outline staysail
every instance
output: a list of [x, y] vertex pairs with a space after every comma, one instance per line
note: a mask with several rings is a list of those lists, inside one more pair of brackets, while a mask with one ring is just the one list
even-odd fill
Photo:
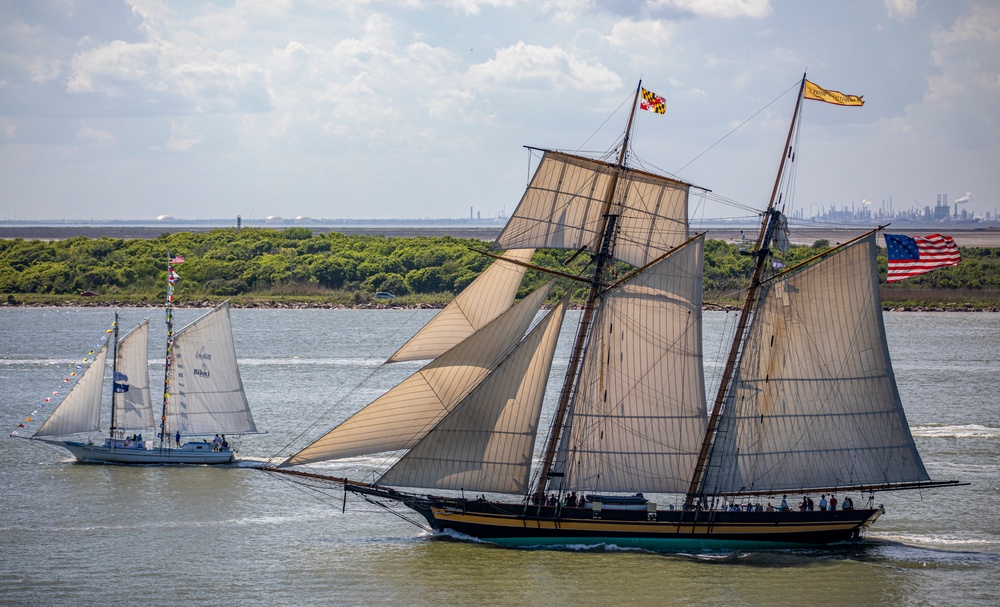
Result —
[[893, 375], [882, 317], [876, 262], [876, 244], [874, 232], [797, 271], [791, 271], [763, 284], [743, 351], [722, 412], [703, 487], [703, 494], [797, 491], [812, 488], [854, 487], [929, 480], [912, 439]]
[[417, 442], [473, 388], [524, 335], [553, 285], [550, 281], [478, 331], [381, 396], [325, 435], [294, 455], [281, 465], [289, 466], [365, 454], [393, 451], [412, 447]]
[[531, 259], [534, 249], [521, 249], [507, 252], [483, 272], [388, 359], [389, 363], [414, 360], [431, 359], [439, 356], [488, 323], [512, 305], [525, 272], [525, 266], [505, 262], [504, 259], [526, 263]]
[[103, 391], [103, 381], [108, 351], [108, 343], [105, 343], [97, 353], [90, 365], [64, 399], [32, 437], [59, 436], [96, 431], [100, 430], [100, 408]]
[[117, 349], [117, 369], [113, 382], [113, 406], [115, 410], [115, 430], [140, 431], [154, 428], [154, 422], [150, 394], [148, 370], [148, 318], [120, 340]]
[[620, 286], [604, 294], [596, 314], [586, 356], [560, 449], [563, 475], [555, 477], [549, 487], [565, 490], [683, 492], [690, 478], [707, 422], [703, 371], [701, 316], [704, 237], [700, 236]]
[[174, 361], [170, 368], [169, 383], [172, 391], [170, 405], [166, 412], [166, 437], [178, 432], [184, 435], [223, 433], [230, 434], [255, 433], [256, 428], [245, 394], [240, 374], [232, 335], [228, 300], [176, 333], [173, 344]]
[[606, 198], [615, 173], [620, 172], [610, 212], [617, 214], [617, 240], [612, 254], [617, 258], [640, 268], [688, 239], [687, 208], [689, 184], [657, 175], [631, 169], [623, 169], [614, 164], [554, 151], [545, 152], [515, 212], [494, 244], [495, 249], [544, 248], [561, 248], [576, 249], [589, 248], [598, 242], [606, 211]]
[[522, 494], [528, 489], [533, 449], [546, 385], [567, 302], [564, 300], [551, 311], [510, 354], [445, 417], [379, 479], [379, 483], [387, 485]]

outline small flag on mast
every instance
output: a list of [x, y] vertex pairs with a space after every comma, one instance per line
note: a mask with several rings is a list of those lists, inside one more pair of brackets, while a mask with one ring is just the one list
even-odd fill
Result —
[[642, 88], [641, 92], [642, 100], [640, 103], [640, 109], [655, 112], [661, 114], [665, 114], [665, 99], [646, 89]]
[[863, 96], [846, 95], [837, 91], [827, 90], [807, 80], [805, 82], [804, 98], [821, 101], [835, 105], [850, 106], [862, 106], [864, 103]]
[[885, 234], [888, 260], [887, 283], [895, 282], [926, 273], [941, 267], [957, 265], [962, 259], [957, 246], [951, 237], [934, 234], [926, 237]]

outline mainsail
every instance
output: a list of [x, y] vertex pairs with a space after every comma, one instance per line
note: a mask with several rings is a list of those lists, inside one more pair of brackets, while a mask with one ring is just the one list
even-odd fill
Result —
[[495, 318], [512, 305], [527, 267], [503, 261], [506, 259], [526, 263], [531, 259], [534, 249], [511, 250], [484, 271], [431, 320], [389, 358], [387, 363], [435, 358], [460, 342]]
[[32, 437], [59, 436], [98, 431], [100, 426], [100, 407], [103, 391], [103, 380], [108, 351], [108, 343], [104, 343], [86, 370], [64, 399]]
[[178, 432], [185, 435], [211, 434], [216, 433], [237, 434], [257, 432], [247, 401], [238, 367], [227, 301], [179, 331], [174, 337], [173, 349], [174, 361], [170, 368], [168, 384], [172, 389], [170, 405], [166, 412], [165, 437]]
[[[689, 184], [665, 177], [583, 157], [546, 150], [516, 210], [493, 246], [498, 249], [541, 248], [563, 248], [576, 249], [591, 248], [600, 238], [605, 213], [617, 213], [617, 239], [612, 254], [617, 258], [640, 268], [688, 239], [687, 208]], [[607, 209], [607, 197], [617, 172], [618, 176], [611, 209]]]
[[742, 354], [726, 398], [703, 489], [703, 494], [798, 491], [819, 488], [877, 486], [929, 480], [912, 439], [894, 378], [883, 325], [876, 262], [875, 232], [802, 269], [782, 274], [763, 284]]
[[567, 302], [565, 299], [549, 313], [461, 402], [377, 481], [386, 485], [523, 494], [528, 488], [533, 448], [546, 385]]
[[154, 422], [150, 395], [148, 369], [148, 318], [118, 342], [116, 370], [113, 385], [114, 429], [125, 431], [140, 431], [154, 428]]
[[554, 284], [550, 281], [481, 329], [384, 394], [325, 435], [291, 457], [282, 466], [295, 465], [365, 454], [394, 451], [411, 447], [464, 398], [466, 394], [482, 380], [524, 335]]
[[566, 421], [560, 452], [565, 474], [555, 477], [550, 487], [564, 490], [683, 492], [689, 482], [707, 422], [703, 376], [701, 316], [702, 301], [703, 235], [602, 296], [595, 319], [576, 395]]

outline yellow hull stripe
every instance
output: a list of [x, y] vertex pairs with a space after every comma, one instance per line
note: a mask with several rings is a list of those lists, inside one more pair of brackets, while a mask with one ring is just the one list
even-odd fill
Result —
[[780, 533], [827, 532], [841, 530], [851, 530], [859, 526], [857, 522], [844, 522], [834, 521], [827, 523], [796, 522], [790, 521], [777, 524], [770, 522], [753, 524], [717, 522], [679, 523], [644, 521], [610, 521], [598, 519], [591, 521], [577, 519], [557, 521], [553, 520], [521, 519], [510, 516], [464, 513], [442, 508], [432, 508], [435, 518], [459, 523], [485, 525], [509, 529], [541, 529], [548, 530], [581, 531], [592, 533], [638, 533], [689, 534], [726, 533], [739, 534]]

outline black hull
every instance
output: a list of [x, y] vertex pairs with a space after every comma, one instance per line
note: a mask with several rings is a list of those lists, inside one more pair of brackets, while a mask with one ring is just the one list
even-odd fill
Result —
[[800, 512], [658, 511], [654, 512], [605, 509], [596, 514], [591, 509], [542, 507], [445, 498], [407, 496], [401, 499], [405, 505], [421, 514], [436, 532], [452, 532], [500, 545], [523, 548], [609, 546], [655, 550], [694, 551], [816, 546], [856, 540], [883, 513], [883, 509]]

